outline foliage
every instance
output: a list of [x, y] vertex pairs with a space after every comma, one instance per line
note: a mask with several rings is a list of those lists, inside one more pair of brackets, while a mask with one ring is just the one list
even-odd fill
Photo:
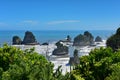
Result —
[[118, 80], [120, 79], [119, 75], [120, 75], [120, 51], [116, 52], [115, 52], [110, 48], [99, 48], [101, 49], [96, 49], [90, 52], [91, 53], [87, 56], [84, 56], [80, 57], [80, 64], [77, 66], [76, 66], [74, 70], [75, 74], [77, 74], [75, 73], [79, 74], [79, 77], [81, 77], [85, 79], [86, 80], [105, 80], [103, 79], [110, 80]]
[[[120, 80], [120, 76], [119, 78], [120, 72], [120, 51], [118, 51], [114, 52], [111, 48], [104, 48], [96, 49], [90, 52], [91, 53], [87, 56], [84, 56], [80, 57], [80, 64], [76, 65], [74, 69], [74, 70], [69, 73], [67, 73], [64, 75], [62, 75], [62, 73], [61, 66], [59, 66], [57, 70], [54, 73], [53, 69], [54, 65], [50, 62], [47, 61], [45, 57], [35, 52], [34, 53], [34, 48], [27, 50], [23, 51], [17, 48], [10, 46], [9, 47], [6, 43], [4, 46], [0, 48], [0, 80], [37, 80]], [[75, 55], [77, 55], [77, 51], [75, 51]]]
[[[34, 48], [32, 49], [23, 51], [17, 48], [10, 46], [9, 47], [6, 43], [1, 49], [0, 47], [0, 80], [17, 80], [15, 79], [20, 80], [65, 80], [64, 78], [68, 77], [66, 75], [66, 77], [61, 74], [61, 72], [55, 74], [53, 71], [53, 69], [54, 65], [50, 62], [47, 61], [45, 57], [35, 52], [34, 53]], [[56, 77], [56, 75], [58, 76], [60, 77]]]

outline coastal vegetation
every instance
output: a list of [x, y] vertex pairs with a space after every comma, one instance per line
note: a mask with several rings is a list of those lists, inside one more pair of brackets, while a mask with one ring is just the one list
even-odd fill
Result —
[[[100, 47], [102, 48], [92, 50], [89, 54], [89, 55], [78, 57], [78, 52], [76, 49], [74, 52], [74, 58], [75, 64], [70, 64], [70, 66], [74, 66], [70, 73], [68, 73], [67, 71], [65, 75], [62, 74], [61, 66], [59, 66], [56, 70], [52, 69], [54, 68], [54, 64], [48, 61], [44, 56], [34, 52], [34, 48], [29, 49], [25, 50], [24, 51], [18, 48], [11, 46], [6, 45], [8, 44], [4, 44], [0, 49], [0, 80], [41, 80], [120, 80], [120, 49], [119, 51], [120, 45], [120, 28], [118, 28], [115, 34], [110, 37], [107, 41], [107, 46], [106, 48]], [[89, 32], [85, 32], [84, 35], [81, 35], [81, 34], [74, 38], [74, 43], [79, 41], [79, 39], [81, 39], [88, 43], [85, 44], [87, 45], [93, 42], [93, 37]], [[59, 53], [59, 55], [61, 55], [60, 53], [63, 53], [68, 54], [68, 47], [64, 46], [59, 40], [56, 44], [57, 47], [56, 52], [53, 51], [53, 53]], [[21, 41], [19, 37], [14, 37], [19, 40], [18, 41], [18, 42]], [[100, 37], [98, 37], [99, 42], [100, 41]], [[79, 43], [80, 43], [79, 45], [81, 44], [81, 40]], [[35, 39], [34, 41], [36, 42]], [[84, 43], [83, 41], [82, 43]]]
[[[34, 48], [27, 50], [23, 51], [15, 47], [9, 46], [7, 44], [3, 44], [5, 45], [1, 48], [0, 49], [0, 80], [37, 80], [119, 80], [120, 78], [119, 76], [120, 72], [120, 51], [118, 51], [114, 52], [111, 48], [104, 48], [96, 49], [90, 52], [91, 53], [87, 56], [84, 56], [80, 57], [80, 62], [76, 65], [75, 66], [71, 72], [64, 75], [62, 75], [62, 72], [60, 68], [61, 67], [60, 65], [56, 71], [53, 70], [54, 64], [50, 63], [52, 62], [47, 61], [45, 57], [35, 52], [34, 53]], [[74, 53], [74, 57], [79, 57], [77, 56], [77, 52], [75, 49]]]
[[45, 57], [35, 52], [34, 53], [34, 48], [27, 50], [23, 51], [18, 48], [10, 46], [9, 46], [6, 44], [4, 44], [3, 47], [0, 48], [0, 80], [67, 80], [67, 76], [68, 78], [69, 76], [67, 73], [66, 76], [62, 75], [60, 68], [59, 66], [58, 68], [54, 73], [53, 70], [54, 64], [51, 64], [53, 63], [47, 61]]

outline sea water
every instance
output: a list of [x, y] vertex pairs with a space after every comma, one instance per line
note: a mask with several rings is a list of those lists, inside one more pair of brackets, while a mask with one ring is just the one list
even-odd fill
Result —
[[[67, 36], [67, 35], [71, 35], [70, 36], [72, 39], [73, 40], [75, 39], [73, 38], [80, 34], [85, 34], [83, 33], [87, 30], [78, 30], [74, 31], [76, 30], [72, 31], [65, 31], [51, 30], [47, 31], [43, 30], [45, 31], [31, 31], [34, 35], [36, 38], [37, 42], [42, 43], [47, 42], [51, 43], [49, 42], [52, 42], [65, 39]], [[5, 30], [7, 31], [3, 30], [5, 31], [0, 31], [0, 44], [2, 45], [4, 43], [12, 44], [12, 40], [13, 36], [19, 36], [21, 39], [22, 41], [24, 37], [26, 31], [16, 30], [9, 30], [11, 31]], [[97, 35], [98, 36], [102, 37], [102, 39], [106, 39], [115, 33], [115, 31], [113, 30], [88, 30], [94, 37], [94, 39]]]

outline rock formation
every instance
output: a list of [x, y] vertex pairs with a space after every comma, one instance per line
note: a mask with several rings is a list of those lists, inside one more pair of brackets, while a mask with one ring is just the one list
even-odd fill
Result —
[[32, 32], [28, 31], [26, 31], [25, 34], [22, 44], [29, 45], [33, 45], [38, 44], [35, 38], [35, 37]]
[[63, 45], [63, 43], [62, 45], [60, 41], [59, 40], [56, 44], [57, 48], [53, 51], [53, 55], [64, 55], [68, 54], [68, 47]]
[[68, 35], [66, 40], [69, 42], [71, 42], [71, 37]]
[[115, 34], [111, 36], [107, 39], [106, 45], [109, 47], [110, 47], [115, 51], [119, 49], [120, 49], [120, 28], [118, 28]]
[[85, 46], [90, 45], [94, 42], [94, 38], [91, 33], [90, 33], [87, 31], [85, 31], [83, 35], [81, 34], [80, 34], [74, 38], [74, 40], [73, 45], [76, 46]]
[[46, 42], [41, 45], [50, 45]]
[[22, 42], [22, 40], [17, 36], [13, 36], [12, 43], [14, 45], [20, 45]]
[[80, 62], [78, 54], [78, 50], [75, 49], [74, 52], [74, 57], [70, 57], [69, 64], [72, 65], [78, 65]]
[[102, 42], [102, 38], [99, 36], [98, 36], [95, 38], [95, 42]]

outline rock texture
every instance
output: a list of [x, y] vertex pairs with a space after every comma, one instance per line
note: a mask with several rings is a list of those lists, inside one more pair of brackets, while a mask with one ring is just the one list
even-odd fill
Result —
[[35, 37], [32, 32], [28, 31], [26, 31], [25, 34], [22, 44], [29, 45], [33, 45], [38, 44], [35, 38]]
[[41, 45], [50, 45], [46, 42]]
[[83, 35], [81, 34], [80, 34], [74, 38], [74, 40], [73, 45], [76, 46], [84, 46], [91, 45], [94, 41], [94, 36], [93, 38], [92, 34], [87, 31], [86, 32], [85, 31]]
[[13, 36], [12, 43], [14, 45], [20, 45], [22, 42], [23, 41], [19, 38], [21, 37], [15, 36]]
[[55, 55], [64, 55], [68, 54], [68, 47], [66, 46], [62, 46], [64, 45], [60, 43], [62, 42], [58, 41], [56, 44], [57, 48], [54, 50], [52, 54]]
[[111, 36], [107, 39], [106, 45], [109, 47], [110, 47], [115, 51], [119, 50], [120, 48], [120, 28], [118, 28], [115, 34]]
[[72, 65], [78, 65], [80, 62], [78, 54], [78, 50], [75, 49], [74, 52], [74, 57], [70, 57], [69, 64]]
[[95, 42], [102, 42], [102, 38], [99, 36], [98, 36], [95, 38]]
[[69, 42], [71, 42], [71, 37], [68, 35], [66, 40]]

